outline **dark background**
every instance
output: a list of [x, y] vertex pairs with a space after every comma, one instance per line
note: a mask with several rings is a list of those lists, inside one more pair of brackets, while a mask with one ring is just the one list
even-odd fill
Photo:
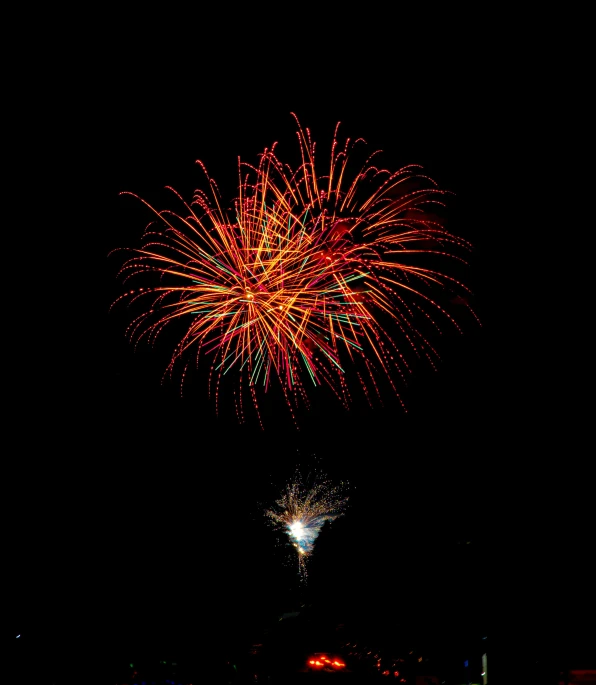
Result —
[[[417, 22], [408, 30], [371, 12], [322, 24], [298, 13], [291, 28], [255, 20], [248, 12], [227, 25], [224, 17], [189, 27], [191, 39], [173, 29], [150, 31], [133, 17], [115, 17], [89, 53], [83, 77], [70, 79], [59, 130], [65, 132], [45, 173], [55, 201], [40, 204], [43, 259], [32, 249], [30, 274], [36, 296], [28, 299], [26, 335], [17, 335], [11, 359], [27, 359], [10, 367], [11, 392], [6, 414], [13, 456], [6, 460], [8, 638], [20, 633], [55, 663], [99, 664], [134, 653], [234, 653], [255, 640], [278, 615], [307, 605], [328, 608], [330, 624], [345, 622], [353, 632], [403, 647], [413, 641], [459, 658], [473, 641], [494, 633], [503, 670], [544, 660], [564, 664], [590, 655], [591, 634], [583, 626], [593, 600], [584, 559], [592, 540], [583, 457], [578, 456], [576, 424], [563, 391], [565, 373], [554, 350], [552, 329], [541, 316], [548, 293], [537, 287], [526, 248], [539, 240], [524, 201], [524, 176], [536, 161], [523, 137], [533, 129], [522, 99], [523, 86], [480, 35], [447, 31], [438, 42]], [[119, 193], [130, 190], [158, 208], [176, 205], [163, 188], [170, 184], [186, 198], [205, 183], [195, 159], [201, 159], [227, 199], [235, 195], [238, 157], [249, 163], [276, 140], [280, 158], [296, 154], [293, 113], [311, 130], [324, 158], [338, 120], [341, 137], [363, 137], [391, 169], [417, 162], [444, 188], [456, 193], [447, 210], [451, 230], [474, 243], [468, 279], [482, 326], [463, 315], [463, 336], [451, 331], [441, 338], [439, 371], [418, 365], [404, 394], [407, 413], [390, 397], [383, 408], [345, 410], [317, 401], [297, 432], [277, 406], [265, 406], [266, 428], [217, 417], [200, 387], [181, 400], [176, 382], [160, 384], [168, 349], [133, 349], [125, 338], [126, 314], [108, 309], [121, 290], [112, 249], [137, 246], [149, 216], [141, 204]], [[298, 465], [306, 471], [316, 463], [335, 480], [348, 480], [352, 499], [344, 517], [324, 528], [316, 544], [307, 585], [300, 584], [290, 553], [262, 516]], [[36, 649], [23, 647], [18, 667], [23, 671]], [[80, 52], [72, 51], [61, 63], [71, 70]], [[31, 250], [25, 235], [19, 244], [24, 255]]]

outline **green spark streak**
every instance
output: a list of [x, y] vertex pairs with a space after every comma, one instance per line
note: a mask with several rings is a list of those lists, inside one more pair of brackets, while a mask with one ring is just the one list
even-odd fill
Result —
[[311, 368], [310, 362], [309, 361], [305, 354], [301, 351], [302, 357], [303, 357], [306, 368], [312, 380], [315, 387], [318, 385], [315, 377]]
[[251, 378], [251, 384], [253, 384], [260, 373], [260, 369], [263, 364], [264, 357], [262, 353], [262, 349], [266, 341], [263, 339], [257, 351], [255, 352], [254, 357], [257, 358], [257, 363], [253, 371]]
[[292, 386], [295, 384], [292, 370], [292, 365], [291, 360], [288, 365], [290, 377], [291, 384]]
[[338, 362], [323, 348], [320, 348], [325, 355], [339, 368], [342, 373], [345, 373], [344, 369], [340, 366]]
[[259, 376], [264, 363], [264, 357], [261, 355], [258, 359], [252, 375], [251, 378], [251, 384], [255, 384], [258, 377]]
[[[245, 328], [251, 325], [255, 319], [241, 324], [233, 328], [228, 331], [227, 336], [235, 331]], [[215, 370], [219, 370], [233, 354], [231, 351], [215, 368]], [[242, 349], [236, 356], [229, 366], [223, 373], [224, 376], [233, 366], [236, 361], [242, 354]]]
[[[215, 370], [219, 370], [226, 362], [229, 358], [233, 356], [234, 352], [230, 352], [221, 362], [218, 366], [215, 367]], [[232, 362], [232, 363], [223, 373], [224, 376], [231, 367], [232, 367], [234, 362]]]
[[337, 333], [335, 337], [356, 348], [362, 351], [363, 347], [353, 342], [338, 334]]
[[211, 262], [215, 264], [220, 269], [228, 274], [233, 277], [236, 275], [228, 269], [218, 260], [210, 255], [206, 253], [205, 252], [205, 257]]
[[357, 279], [363, 278], [368, 275], [369, 275], [369, 272], [360, 272], [357, 274], [355, 274], [348, 277], [343, 278], [344, 282], [350, 282]]
[[302, 271], [309, 258], [307, 255], [303, 261], [298, 272], [300, 274]]
[[267, 363], [267, 369], [266, 369], [263, 381], [263, 386], [265, 386], [268, 378], [269, 378], [271, 365], [271, 360], [272, 359], [268, 358]]
[[[265, 341], [263, 338], [259, 347], [252, 355], [252, 357], [255, 357], [259, 355], [265, 343]], [[247, 354], [247, 358], [246, 359], [243, 363], [240, 368], [241, 371], [247, 363], [248, 363], [251, 358], [251, 355]], [[251, 379], [251, 383], [253, 382], [254, 376], [255, 374], [253, 370], [253, 375]]]

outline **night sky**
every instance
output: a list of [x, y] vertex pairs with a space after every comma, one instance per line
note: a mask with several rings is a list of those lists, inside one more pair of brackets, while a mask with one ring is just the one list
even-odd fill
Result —
[[[498, 68], [480, 52], [481, 80], [467, 58], [447, 57], [449, 50], [407, 58], [388, 41], [374, 51], [375, 40], [343, 35], [341, 43], [315, 40], [307, 55], [294, 48], [289, 58], [270, 47], [265, 68], [256, 66], [250, 43], [239, 43], [217, 60], [203, 51], [172, 62], [118, 37], [118, 67], [101, 66], [93, 101], [95, 117], [73, 141], [86, 163], [61, 172], [83, 206], [75, 221], [76, 277], [95, 281], [67, 285], [53, 302], [66, 322], [27, 364], [8, 415], [27, 446], [13, 454], [8, 483], [9, 631], [51, 645], [52, 653], [127, 654], [143, 648], [180, 653], [198, 643], [223, 652], [258, 639], [269, 620], [306, 603], [328, 609], [332, 621], [344, 622], [371, 640], [453, 646], [453, 654], [488, 633], [533, 654], [586, 652], [584, 632], [577, 627], [591, 602], [583, 557], [588, 538], [584, 499], [571, 491], [583, 486], [572, 443], [566, 443], [565, 413], [550, 402], [532, 359], [536, 345], [527, 280], [515, 240], [527, 242], [513, 209], [518, 201], [507, 178], [511, 126]], [[157, 208], [178, 208], [165, 186], [172, 186], [186, 199], [206, 183], [195, 160], [202, 160], [226, 199], [236, 193], [237, 157], [250, 163], [276, 140], [282, 160], [297, 152], [293, 113], [310, 129], [324, 159], [339, 120], [339, 139], [363, 137], [390, 169], [417, 162], [443, 188], [455, 192], [446, 209], [449, 230], [474, 243], [466, 278], [481, 327], [464, 310], [457, 315], [464, 333], [447, 329], [436, 344], [442, 358], [435, 372], [424, 362], [417, 364], [402, 394], [408, 412], [388, 394], [383, 407], [356, 406], [348, 411], [316, 394], [297, 431], [274, 395], [263, 401], [264, 431], [253, 419], [240, 426], [233, 415], [217, 417], [200, 375], [181, 399], [177, 379], [160, 383], [170, 349], [166, 344], [134, 350], [125, 337], [126, 311], [108, 309], [124, 288], [115, 276], [122, 260], [108, 254], [117, 247], [137, 247], [150, 214], [138, 201], [118, 193], [132, 191]], [[298, 468], [321, 468], [334, 480], [350, 483], [350, 503], [344, 516], [324, 528], [316, 544], [307, 585], [300, 585], [290, 550], [268, 525], [262, 513]]]

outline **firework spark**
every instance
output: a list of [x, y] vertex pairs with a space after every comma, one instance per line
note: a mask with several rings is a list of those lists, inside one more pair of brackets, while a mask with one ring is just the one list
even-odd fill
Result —
[[156, 217], [145, 231], [142, 247], [133, 250], [118, 273], [126, 284], [140, 283], [116, 299], [140, 308], [125, 332], [135, 344], [144, 339], [153, 344], [164, 330], [178, 322], [179, 336], [165, 375], [181, 365], [182, 388], [191, 362], [198, 367], [201, 358], [210, 358], [209, 391], [219, 412], [220, 390], [231, 376], [236, 413], [243, 422], [246, 396], [261, 420], [258, 397], [277, 384], [296, 422], [296, 409], [310, 406], [307, 387], [328, 387], [347, 409], [357, 388], [362, 390], [369, 404], [382, 399], [381, 384], [388, 384], [399, 397], [397, 386], [411, 370], [407, 352], [435, 363], [439, 356], [422, 324], [441, 330], [443, 321], [460, 328], [447, 309], [456, 296], [467, 303], [470, 290], [436, 263], [453, 266], [470, 244], [446, 230], [437, 214], [447, 194], [415, 164], [391, 172], [373, 163], [379, 151], [364, 156], [364, 161], [352, 169], [353, 148], [361, 149], [362, 139], [339, 144], [336, 126], [328, 167], [318, 174], [312, 135], [297, 120], [300, 161], [294, 168], [279, 161], [275, 145], [262, 153], [256, 166], [239, 161], [239, 188], [231, 209], [225, 209], [216, 184], [199, 161], [208, 181], [209, 193], [197, 189], [189, 205], [175, 192], [185, 211], [157, 210], [141, 199]]
[[293, 481], [289, 483], [272, 508], [265, 511], [265, 515], [276, 529], [284, 531], [297, 551], [299, 568], [302, 576], [306, 577], [306, 562], [314, 548], [314, 544], [325, 522], [331, 522], [343, 515], [347, 504], [346, 486], [343, 482], [335, 487], [322, 473], [316, 473], [305, 483], [302, 478], [300, 472], [296, 471]]

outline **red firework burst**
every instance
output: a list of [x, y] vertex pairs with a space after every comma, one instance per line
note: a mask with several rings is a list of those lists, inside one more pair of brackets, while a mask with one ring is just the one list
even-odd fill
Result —
[[243, 395], [259, 413], [259, 401], [275, 382], [296, 420], [296, 408], [309, 405], [309, 387], [327, 386], [346, 408], [358, 387], [371, 403], [382, 396], [381, 381], [398, 394], [398, 384], [409, 372], [408, 355], [425, 356], [433, 365], [438, 356], [425, 325], [441, 330], [444, 322], [460, 328], [447, 309], [449, 302], [468, 302], [469, 289], [438, 262], [451, 267], [471, 245], [446, 230], [439, 215], [448, 191], [442, 190], [414, 164], [392, 172], [375, 164], [380, 151], [374, 151], [353, 169], [354, 152], [366, 144], [361, 139], [339, 145], [337, 126], [323, 175], [317, 172], [314, 141], [297, 120], [300, 161], [294, 168], [279, 161], [275, 145], [261, 154], [257, 166], [239, 161], [239, 184], [235, 199], [226, 209], [216, 185], [201, 163], [209, 191], [197, 190], [189, 204], [174, 191], [184, 211], [158, 210], [141, 200], [156, 216], [145, 231], [141, 247], [131, 250], [119, 273], [126, 284], [140, 283], [117, 298], [142, 307], [126, 330], [132, 342], [155, 341], [165, 328], [178, 321], [180, 336], [166, 371], [171, 374], [180, 364], [183, 383], [190, 365], [209, 359], [209, 388], [214, 394], [217, 407], [224, 378], [234, 377], [237, 416], [243, 421]]

